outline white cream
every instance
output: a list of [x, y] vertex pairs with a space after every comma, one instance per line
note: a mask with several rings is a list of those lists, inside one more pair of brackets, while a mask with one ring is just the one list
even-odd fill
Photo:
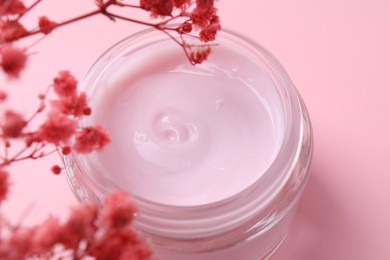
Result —
[[267, 74], [258, 66], [236, 51], [219, 46], [215, 47], [209, 61], [197, 66], [191, 66], [177, 46], [166, 45], [164, 54], [147, 48], [119, 59], [106, 70], [96, 86], [92, 102], [93, 112], [90, 120], [104, 126], [108, 131], [113, 141], [103, 152], [89, 156], [89, 167], [105, 173], [114, 183], [138, 197], [163, 204], [186, 206], [207, 204], [227, 198], [242, 191], [261, 177], [270, 165], [279, 149], [284, 129], [282, 108], [280, 97]]

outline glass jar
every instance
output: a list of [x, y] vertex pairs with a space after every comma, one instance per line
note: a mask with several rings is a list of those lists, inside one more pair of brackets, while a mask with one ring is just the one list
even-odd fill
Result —
[[220, 259], [229, 260], [252, 260], [265, 259], [275, 251], [285, 237], [309, 175], [309, 168], [312, 152], [312, 131], [307, 111], [301, 98], [287, 74], [275, 57], [259, 44], [239, 33], [226, 29], [222, 30], [208, 60], [200, 65], [190, 65], [180, 47], [165, 35], [153, 29], [148, 29], [135, 34], [114, 45], [97, 60], [80, 84], [81, 90], [87, 93], [93, 113], [91, 117], [83, 119], [79, 124], [84, 125], [99, 123], [107, 128], [114, 144], [101, 152], [87, 155], [73, 154], [64, 157], [68, 180], [75, 195], [81, 201], [100, 202], [104, 195], [116, 189], [123, 189], [133, 194], [139, 210], [133, 225], [150, 240], [157, 259], [204, 260]]

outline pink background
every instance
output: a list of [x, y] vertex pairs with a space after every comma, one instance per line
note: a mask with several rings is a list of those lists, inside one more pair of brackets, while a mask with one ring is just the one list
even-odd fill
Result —
[[[287, 239], [273, 259], [302, 260], [374, 259], [379, 260], [390, 259], [390, 203], [390, 172], [388, 167], [390, 157], [390, 0], [331, 0], [323, 1], [301, 0], [283, 0], [263, 1], [241, 0], [237, 1], [219, 1], [218, 5], [223, 25], [237, 30], [252, 37], [267, 47], [283, 64], [305, 100], [311, 115], [315, 136], [315, 151], [312, 166], [312, 174], [303, 197], [299, 210]], [[97, 17], [59, 30], [33, 48], [28, 70], [24, 73], [20, 82], [9, 82], [1, 80], [1, 87], [12, 92], [9, 104], [28, 114], [37, 102], [36, 95], [46, 87], [59, 69], [70, 69], [80, 78], [101, 52], [120, 39], [143, 27], [125, 23], [112, 24], [107, 18]], [[12, 168], [13, 182], [10, 199], [1, 209], [12, 220], [17, 223], [31, 224], [43, 219], [48, 213], [65, 216], [69, 206], [76, 203], [63, 175], [54, 177], [48, 169], [59, 160], [55, 155], [44, 160], [19, 164]], [[44, 1], [25, 21], [32, 26], [36, 21], [33, 15], [47, 15], [56, 21], [93, 8], [93, 1], [67, 0]], [[29, 214], [22, 213], [30, 207]]]

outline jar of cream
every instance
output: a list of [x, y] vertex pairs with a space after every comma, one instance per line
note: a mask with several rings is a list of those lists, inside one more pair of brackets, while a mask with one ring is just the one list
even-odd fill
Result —
[[116, 44], [99, 58], [81, 82], [81, 90], [87, 93], [93, 113], [90, 117], [83, 119], [80, 125], [99, 124], [104, 126], [110, 135], [112, 142], [104, 151], [87, 155], [71, 154], [64, 157], [69, 182], [78, 200], [100, 202], [104, 195], [117, 189], [125, 190], [132, 194], [139, 208], [134, 224], [150, 241], [157, 259], [182, 260], [251, 260], [266, 259], [278, 246], [285, 236], [306, 182], [312, 153], [312, 131], [307, 111], [302, 100], [282, 66], [269, 52], [256, 42], [234, 31], [223, 29], [217, 37], [217, 41], [208, 60], [199, 65], [191, 65], [178, 45], [159, 31], [148, 29], [133, 35]]

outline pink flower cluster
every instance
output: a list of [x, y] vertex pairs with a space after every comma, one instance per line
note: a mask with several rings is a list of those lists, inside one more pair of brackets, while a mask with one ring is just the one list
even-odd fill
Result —
[[25, 12], [26, 8], [23, 2], [19, 0], [0, 0], [0, 15], [19, 15]]
[[[31, 259], [82, 259], [86, 257], [93, 257], [94, 259], [143, 260], [151, 259], [152, 255], [149, 245], [131, 226], [132, 221], [137, 209], [130, 195], [122, 191], [117, 191], [105, 197], [101, 211], [94, 203], [84, 203], [72, 209], [69, 217], [63, 224], [57, 217], [50, 217], [41, 224], [30, 228], [6, 225], [3, 221], [2, 215], [0, 213], [0, 259], [14, 260]], [[101, 149], [111, 141], [102, 126], [78, 127], [76, 120], [91, 113], [85, 93], [77, 91], [77, 81], [69, 71], [60, 71], [49, 89], [53, 89], [58, 99], [51, 101], [51, 108], [45, 121], [34, 132], [28, 129], [29, 124], [37, 115], [45, 110], [45, 95], [41, 95], [41, 103], [38, 109], [28, 120], [19, 114], [10, 110], [5, 111], [0, 123], [1, 138], [5, 141], [6, 153], [0, 157], [0, 205], [7, 197], [9, 189], [9, 177], [6, 168], [19, 160], [39, 158], [47, 154], [43, 149], [47, 144], [62, 146], [60, 150], [65, 155], [74, 150], [79, 153], [88, 153]], [[13, 156], [7, 150], [12, 146], [13, 141], [24, 140], [26, 146]], [[57, 175], [61, 172], [61, 167], [56, 165], [50, 170]]]
[[[217, 14], [217, 10], [214, 5], [215, 0], [198, 0], [194, 1], [188, 0], [140, 0], [140, 6], [145, 10], [151, 12], [152, 17], [172, 17], [167, 21], [171, 22], [182, 17], [184, 20], [174, 30], [180, 35], [190, 35], [194, 30], [199, 32], [199, 40], [203, 42], [209, 42], [215, 40], [217, 33], [221, 28], [219, 16]], [[198, 64], [206, 60], [211, 52], [211, 49], [209, 45], [189, 45], [184, 40], [181, 44], [191, 63]], [[168, 30], [173, 29], [168, 27], [166, 22], [160, 22], [156, 28], [162, 30]], [[174, 13], [178, 11], [178, 15]]]
[[18, 78], [21, 72], [25, 67], [27, 59], [27, 55], [25, 49], [24, 49], [8, 44], [9, 45], [5, 45], [0, 48], [0, 64], [2, 69], [9, 77], [10, 78]]
[[[60, 71], [53, 81], [52, 87], [57, 95], [58, 99], [51, 101], [51, 108], [45, 121], [34, 131], [28, 128], [29, 123], [40, 113], [45, 110], [45, 95], [41, 96], [41, 104], [35, 113], [28, 120], [18, 113], [11, 110], [6, 110], [0, 120], [0, 137], [4, 139], [8, 144], [7, 150], [14, 140], [24, 140], [25, 144], [25, 148], [14, 156], [10, 156], [7, 152], [0, 160], [0, 168], [11, 164], [16, 161], [29, 158], [34, 159], [41, 157], [47, 154], [43, 150], [48, 144], [52, 144], [58, 147], [63, 146], [62, 152], [67, 155], [72, 149], [79, 153], [88, 153], [101, 150], [110, 142], [110, 138], [102, 126], [89, 126], [82, 128], [78, 127], [77, 121], [80, 117], [90, 115], [91, 111], [87, 101], [86, 93], [77, 91], [77, 81], [69, 71]], [[58, 174], [58, 167], [53, 167], [52, 171]]]
[[[57, 22], [46, 16], [38, 17], [33, 29], [29, 29], [20, 19], [44, 1], [34, 0], [29, 7], [21, 0], [0, 0], [0, 69], [10, 79], [19, 79], [29, 59], [28, 52], [29, 47], [19, 47], [18, 42], [25, 38], [37, 35], [47, 36], [58, 28], [95, 15], [104, 15], [113, 21], [122, 20], [151, 27], [164, 33], [180, 46], [191, 63], [196, 64], [204, 62], [211, 52], [211, 46], [209, 42], [214, 40], [221, 27], [214, 0], [139, 0], [137, 5], [134, 0], [92, 0], [96, 5], [94, 10], [63, 21]], [[14, 260], [31, 259], [80, 259], [87, 257], [104, 260], [108, 259], [139, 260], [151, 259], [152, 255], [148, 244], [131, 226], [136, 208], [130, 196], [124, 192], [118, 191], [106, 197], [101, 210], [94, 204], [82, 204], [72, 210], [68, 219], [62, 223], [57, 217], [50, 217], [41, 224], [30, 228], [8, 225], [0, 212], [0, 259]], [[111, 140], [101, 125], [78, 127], [77, 120], [92, 113], [86, 93], [77, 91], [77, 80], [68, 70], [59, 72], [46, 92], [40, 96], [40, 105], [30, 117], [25, 117], [12, 108], [0, 112], [0, 144], [4, 145], [0, 156], [0, 205], [7, 197], [10, 185], [8, 171], [10, 166], [16, 162], [28, 159], [37, 159], [55, 152], [59, 152], [66, 155], [72, 152], [79, 153], [87, 153], [102, 150]], [[117, 13], [113, 7], [148, 11], [155, 22], [145, 21], [123, 16], [123, 12]], [[41, 124], [35, 129], [31, 128], [31, 122], [47, 108], [47, 96], [49, 90], [53, 90], [58, 98], [50, 101], [49, 111]], [[62, 168], [55, 164], [50, 170], [55, 174], [61, 173]], [[4, 102], [7, 97], [6, 92], [0, 91], [0, 102]], [[187, 37], [200, 40], [198, 44], [186, 42]], [[22, 149], [14, 151], [21, 145], [13, 145], [22, 142]]]
[[[177, 31], [181, 34], [187, 34], [192, 32], [193, 28], [200, 29], [200, 41], [206, 42], [214, 40], [217, 31], [221, 29], [219, 18], [217, 15], [217, 10], [214, 6], [214, 0], [198, 0], [194, 1], [188, 0], [140, 0], [140, 7], [147, 11], [151, 12], [153, 17], [165, 16], [176, 17], [186, 17], [185, 21], [177, 27]], [[174, 15], [175, 10], [179, 10], [179, 15]], [[191, 5], [195, 5], [195, 7], [191, 9]]]
[[[95, 0], [98, 9], [81, 15], [62, 22], [56, 22], [46, 16], [39, 16], [36, 29], [29, 30], [21, 23], [20, 18], [26, 14], [42, 0], [38, 0], [29, 7], [26, 7], [22, 0], [0, 0], [0, 68], [12, 79], [18, 78], [25, 67], [27, 59], [26, 48], [15, 47], [13, 43], [23, 38], [38, 34], [48, 35], [55, 29], [88, 17], [100, 14], [108, 17], [112, 20], [120, 19], [153, 27], [165, 33], [182, 47], [190, 62], [194, 64], [200, 63], [207, 59], [210, 52], [210, 45], [206, 44], [195, 45], [187, 43], [182, 36], [189, 35], [196, 37], [202, 42], [206, 43], [215, 40], [217, 32], [221, 29], [220, 20], [217, 14], [217, 10], [214, 5], [215, 0], [140, 0], [138, 5], [131, 4], [124, 0]], [[110, 11], [110, 6], [115, 6], [125, 8], [140, 8], [146, 11], [150, 12], [152, 18], [159, 18], [160, 22], [152, 23], [125, 17]], [[175, 28], [171, 27], [174, 22], [180, 24]], [[177, 33], [177, 38], [171, 33]], [[195, 30], [198, 34], [192, 34]]]
[[88, 153], [96, 150], [100, 150], [110, 142], [108, 135], [102, 127], [98, 125], [94, 126], [86, 127], [77, 131], [77, 125], [74, 119], [76, 119], [82, 116], [87, 116], [91, 114], [91, 110], [87, 102], [87, 97], [85, 93], [77, 91], [77, 81], [69, 71], [60, 71], [58, 75], [54, 80], [53, 87], [55, 92], [58, 96], [58, 100], [51, 101], [52, 109], [48, 116], [48, 120], [41, 126], [38, 133], [41, 135], [42, 139], [55, 144], [69, 144], [69, 139], [73, 136], [75, 136], [73, 147], [78, 153]]
[[[152, 258], [152, 253], [148, 244], [140, 235], [140, 234], [131, 227], [131, 223], [137, 210], [131, 197], [126, 193], [122, 191], [117, 191], [105, 197], [101, 211], [95, 204], [87, 203], [80, 204], [78, 207], [73, 208], [69, 216], [66, 221], [62, 223], [58, 218], [52, 216], [46, 219], [42, 224], [29, 228], [24, 228], [19, 226], [13, 227], [8, 227], [8, 232], [4, 232], [4, 226], [0, 235], [0, 259], [14, 260], [31, 259], [61, 259], [61, 257], [67, 259], [82, 259], [88, 257], [104, 260], [108, 259], [113, 260], [147, 260]], [[3, 186], [7, 179], [4, 174], [0, 170], [0, 203], [4, 199], [3, 192], [4, 194]]]

